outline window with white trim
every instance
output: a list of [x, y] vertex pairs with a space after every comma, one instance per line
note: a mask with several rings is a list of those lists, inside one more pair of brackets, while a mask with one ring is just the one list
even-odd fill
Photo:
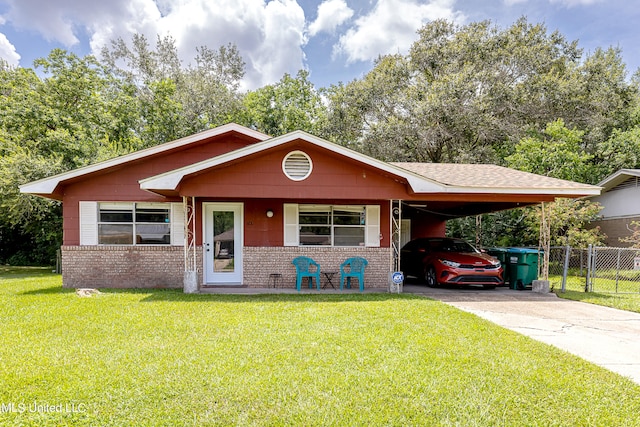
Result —
[[285, 246], [331, 246], [342, 247], [379, 246], [380, 214], [379, 206], [375, 205], [368, 206], [362, 205], [308, 205], [286, 204], [284, 208], [285, 216], [285, 234], [284, 238]]
[[170, 219], [171, 205], [166, 203], [98, 203], [98, 244], [115, 245], [167, 245], [171, 243], [171, 226]]

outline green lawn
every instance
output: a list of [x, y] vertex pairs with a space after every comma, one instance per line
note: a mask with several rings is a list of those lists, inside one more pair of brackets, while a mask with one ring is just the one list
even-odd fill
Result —
[[640, 385], [578, 358], [438, 302], [415, 296], [381, 294], [232, 296], [186, 295], [178, 291], [104, 291], [100, 294], [86, 299], [60, 287], [60, 277], [38, 269], [1, 271], [0, 278], [0, 425], [139, 425], [329, 425], [594, 426], [640, 425]]
[[556, 292], [559, 297], [589, 303], [606, 306], [623, 310], [636, 312], [640, 313], [640, 294], [619, 294], [590, 292], [586, 293], [582, 291], [573, 291], [569, 290], [564, 293]]
[[[585, 278], [577, 276], [569, 276], [567, 280], [566, 291], [561, 293], [562, 276], [550, 276], [549, 279], [554, 288], [555, 293], [562, 298], [580, 301], [640, 313], [640, 293], [622, 292], [616, 292], [616, 280], [597, 278], [597, 286], [595, 292], [584, 292], [585, 282]], [[633, 287], [627, 283], [619, 284], [617, 288], [630, 289]], [[639, 282], [633, 282], [636, 289], [640, 286]], [[598, 289], [603, 290], [598, 293]]]

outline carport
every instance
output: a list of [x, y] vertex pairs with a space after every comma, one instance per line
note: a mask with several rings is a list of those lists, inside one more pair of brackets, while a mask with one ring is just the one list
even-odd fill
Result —
[[553, 202], [556, 198], [579, 198], [600, 193], [600, 187], [533, 174], [495, 165], [480, 164], [408, 163], [391, 163], [442, 185], [443, 191], [439, 193], [425, 194], [412, 193], [411, 198], [392, 201], [391, 215], [394, 270], [399, 270], [399, 250], [406, 241], [419, 236], [444, 236], [447, 220], [517, 208], [549, 202]]

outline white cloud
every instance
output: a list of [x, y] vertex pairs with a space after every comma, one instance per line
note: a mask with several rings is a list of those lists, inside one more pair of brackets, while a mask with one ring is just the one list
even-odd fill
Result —
[[130, 8], [136, 8], [139, 3], [145, 2], [153, 4], [153, 0], [120, 0], [98, 1], [74, 0], [6, 0], [10, 7], [4, 17], [16, 27], [39, 31], [46, 40], [58, 42], [69, 47], [79, 43], [77, 32], [94, 24], [96, 25], [107, 24], [109, 20], [118, 19], [128, 19], [127, 14]]
[[[570, 7], [577, 6], [586, 6], [598, 3], [602, 3], [604, 0], [547, 0], [552, 4], [558, 4], [562, 6]], [[506, 5], [510, 6], [529, 2], [531, 0], [503, 0]]]
[[295, 0], [135, 0], [5, 0], [10, 5], [9, 12], [3, 16], [16, 27], [37, 31], [49, 40], [61, 43], [69, 48], [79, 42], [79, 38], [88, 35], [93, 53], [98, 54], [103, 46], [118, 37], [129, 40], [134, 33], [143, 33], [152, 44], [158, 35], [163, 36], [170, 34], [175, 40], [184, 61], [190, 61], [195, 55], [195, 48], [204, 45], [214, 49], [229, 43], [236, 44], [246, 63], [246, 76], [243, 85], [244, 89], [256, 88], [279, 80], [284, 73], [294, 74], [304, 66], [305, 24], [304, 12]]
[[317, 17], [315, 21], [309, 25], [309, 35], [313, 36], [321, 32], [333, 33], [338, 26], [342, 24], [353, 16], [354, 12], [351, 8], [349, 8], [344, 0], [327, 0], [320, 4], [317, 9]]
[[18, 66], [21, 56], [17, 53], [15, 48], [7, 38], [4, 34], [0, 33], [0, 59], [2, 59], [12, 66]]
[[550, 3], [555, 3], [560, 4], [567, 7], [580, 6], [586, 6], [602, 2], [602, 0], [550, 0]]
[[453, 8], [455, 0], [431, 0], [424, 4], [414, 0], [379, 0], [369, 14], [357, 19], [354, 26], [341, 36], [339, 41], [334, 47], [334, 56], [345, 55], [348, 63], [373, 60], [381, 55], [399, 52], [406, 52], [417, 38], [416, 31], [429, 21], [440, 19], [446, 19], [460, 24], [464, 19], [464, 15]]

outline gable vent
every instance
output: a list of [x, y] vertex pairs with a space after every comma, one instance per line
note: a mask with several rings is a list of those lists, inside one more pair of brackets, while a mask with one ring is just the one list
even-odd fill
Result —
[[306, 179], [311, 173], [313, 166], [311, 159], [307, 154], [301, 151], [293, 151], [288, 154], [285, 157], [282, 164], [284, 174], [290, 179], [294, 181], [300, 181]]
[[640, 179], [637, 177], [630, 177], [630, 178], [618, 185], [614, 187], [610, 190], [608, 191], [624, 190], [622, 189], [636, 188], [640, 186]]

